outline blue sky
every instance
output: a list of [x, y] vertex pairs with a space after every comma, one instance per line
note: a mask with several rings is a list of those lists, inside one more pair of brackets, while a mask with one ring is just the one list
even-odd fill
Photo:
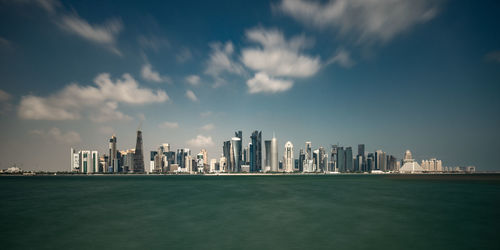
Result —
[[235, 130], [243, 130], [244, 145], [248, 143], [251, 130], [262, 130], [264, 139], [269, 139], [275, 130], [281, 149], [289, 139], [294, 145], [296, 154], [310, 139], [314, 147], [338, 144], [355, 147], [363, 142], [369, 151], [380, 149], [401, 158], [406, 149], [410, 149], [417, 160], [437, 157], [446, 166], [476, 165], [480, 170], [500, 170], [494, 156], [500, 145], [500, 102], [498, 98], [500, 78], [500, 26], [498, 1], [301, 1], [223, 1], [175, 2], [90, 1], [19, 0], [0, 2], [0, 126], [1, 130], [0, 167], [6, 168], [13, 163], [22, 164], [23, 169], [66, 170], [69, 165], [69, 147], [98, 149], [104, 154], [109, 136], [117, 134], [119, 148], [123, 150], [135, 147], [135, 129], [142, 124], [146, 152], [163, 143], [170, 143], [174, 149], [188, 147], [195, 152], [207, 147], [210, 159], [220, 157], [222, 142], [233, 135]]

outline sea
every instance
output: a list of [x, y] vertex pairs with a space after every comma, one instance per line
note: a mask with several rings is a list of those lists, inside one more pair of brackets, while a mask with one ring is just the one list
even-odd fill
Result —
[[0, 176], [0, 249], [260, 249], [456, 249], [500, 249], [500, 175], [349, 175], [222, 176], [149, 176], [145, 175], [93, 176]]

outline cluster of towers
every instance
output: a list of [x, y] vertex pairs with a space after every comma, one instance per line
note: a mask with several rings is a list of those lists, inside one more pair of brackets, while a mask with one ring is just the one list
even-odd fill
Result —
[[100, 156], [98, 150], [83, 150], [77, 151], [71, 148], [71, 172], [86, 173], [145, 173], [144, 163], [143, 148], [142, 131], [137, 129], [136, 145], [135, 149], [131, 149], [124, 151], [117, 150], [117, 139], [114, 134], [109, 140], [109, 144], [108, 153]]

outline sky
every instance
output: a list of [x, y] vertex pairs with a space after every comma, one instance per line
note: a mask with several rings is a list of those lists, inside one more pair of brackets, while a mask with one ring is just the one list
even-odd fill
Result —
[[194, 154], [206, 147], [209, 158], [220, 158], [223, 141], [230, 139], [236, 130], [243, 130], [243, 145], [248, 145], [251, 131], [260, 130], [266, 141], [276, 134], [281, 155], [287, 141], [293, 142], [295, 157], [307, 141], [311, 141], [314, 148], [333, 145], [352, 146], [356, 155], [358, 144], [365, 144], [368, 151], [382, 150], [401, 159], [408, 148], [417, 161], [432, 158], [442, 159], [444, 166], [474, 166], [483, 171], [500, 170], [495, 156], [500, 146], [500, 34], [500, 1], [383, 0], [377, 1], [353, 0], [321, 1], [290, 0], [258, 1], [91, 1], [12, 0], [0, 2], [0, 166], [3, 170], [15, 164], [25, 170], [68, 170], [70, 166], [70, 148], [99, 150], [101, 154], [106, 152], [109, 137], [116, 133], [119, 150], [135, 149], [136, 129], [142, 128], [145, 158], [162, 143], [170, 143], [171, 149], [190, 148]]

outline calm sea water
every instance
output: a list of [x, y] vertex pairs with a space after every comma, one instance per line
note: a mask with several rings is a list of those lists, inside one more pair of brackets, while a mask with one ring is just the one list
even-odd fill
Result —
[[92, 176], [0, 177], [0, 244], [3, 249], [375, 249], [500, 249], [500, 176], [450, 176], [426, 177], [342, 175], [338, 176], [226, 176], [222, 177], [196, 176]]

